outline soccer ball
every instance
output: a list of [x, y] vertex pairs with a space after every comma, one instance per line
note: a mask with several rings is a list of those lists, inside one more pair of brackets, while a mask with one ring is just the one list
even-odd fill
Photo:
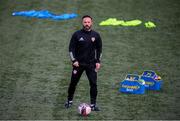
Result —
[[88, 104], [84, 103], [83, 103], [78, 106], [78, 110], [79, 114], [83, 115], [81, 116], [86, 116], [91, 113], [91, 108]]

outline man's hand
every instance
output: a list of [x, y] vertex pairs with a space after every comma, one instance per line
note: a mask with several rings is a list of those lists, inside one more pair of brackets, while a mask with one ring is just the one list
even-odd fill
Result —
[[76, 61], [72, 64], [74, 65], [72, 66], [79, 67], [79, 63], [80, 62]]
[[96, 72], [100, 69], [101, 64], [100, 63], [96, 63], [96, 70], [95, 68]]

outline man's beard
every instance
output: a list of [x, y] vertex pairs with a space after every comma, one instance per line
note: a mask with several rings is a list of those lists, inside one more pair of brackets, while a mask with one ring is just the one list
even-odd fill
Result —
[[87, 26], [83, 26], [83, 29], [87, 31], [90, 31], [91, 30], [91, 26], [85, 25]]

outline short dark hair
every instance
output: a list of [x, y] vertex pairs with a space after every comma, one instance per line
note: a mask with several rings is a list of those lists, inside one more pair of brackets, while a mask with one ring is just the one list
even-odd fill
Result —
[[91, 19], [92, 21], [92, 17], [88, 15], [84, 15], [82, 18], [82, 20], [87, 17]]

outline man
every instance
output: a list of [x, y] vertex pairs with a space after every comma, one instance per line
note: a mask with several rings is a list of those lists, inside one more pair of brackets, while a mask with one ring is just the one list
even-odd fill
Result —
[[88, 15], [86, 15], [82, 17], [82, 21], [83, 29], [80, 30], [75, 32], [72, 36], [69, 46], [69, 51], [73, 67], [72, 73], [71, 80], [68, 90], [68, 98], [66, 104], [65, 102], [65, 107], [67, 108], [71, 107], [71, 106], [73, 102], [73, 97], [76, 87], [77, 83], [78, 83], [83, 71], [85, 71], [89, 81], [90, 87], [90, 97], [91, 107], [92, 111], [99, 111], [99, 109], [96, 104], [97, 90], [97, 72], [100, 68], [101, 64], [100, 63], [100, 59], [102, 51], [102, 41], [100, 35], [96, 32], [92, 30], [92, 17]]

